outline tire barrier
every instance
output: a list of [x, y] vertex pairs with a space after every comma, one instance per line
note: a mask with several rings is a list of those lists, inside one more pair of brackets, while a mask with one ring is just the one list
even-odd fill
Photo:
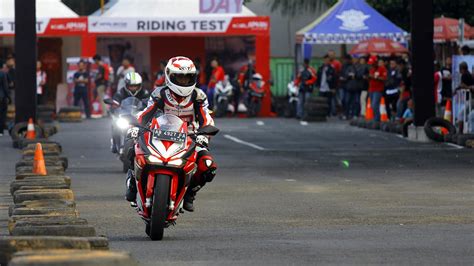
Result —
[[306, 100], [304, 107], [305, 115], [304, 120], [310, 122], [322, 122], [327, 121], [327, 117], [329, 110], [330, 107], [328, 103], [327, 98], [323, 97], [310, 97], [312, 98]]
[[58, 113], [57, 118], [59, 122], [82, 122], [82, 115], [80, 107], [63, 107], [65, 108], [61, 108]]
[[434, 129], [436, 128], [444, 128], [448, 130], [448, 134], [455, 134], [456, 132], [456, 128], [448, 121], [443, 118], [435, 117], [429, 119], [425, 122], [424, 129], [425, 133], [429, 139], [433, 140], [437, 142], [444, 142], [444, 136], [440, 130], [438, 131]]
[[[10, 193], [13, 198], [13, 203], [8, 210], [9, 218], [7, 228], [10, 236], [0, 236], [0, 265], [121, 265], [139, 265], [128, 253], [109, 251], [108, 238], [97, 236], [96, 228], [90, 225], [86, 219], [81, 218], [76, 206], [74, 193], [71, 189], [71, 178], [65, 175], [68, 164], [68, 158], [61, 156], [62, 146], [57, 142], [46, 140], [39, 140], [43, 147], [36, 147], [35, 140], [20, 141], [22, 159], [16, 163], [16, 177], [10, 184]], [[39, 175], [33, 172], [33, 166], [35, 162], [35, 154], [42, 151], [47, 172], [46, 175]]]

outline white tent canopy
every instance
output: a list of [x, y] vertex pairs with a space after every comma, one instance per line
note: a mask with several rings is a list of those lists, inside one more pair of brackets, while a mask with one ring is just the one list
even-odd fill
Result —
[[[80, 17], [76, 13], [59, 0], [36, 0], [36, 18], [73, 18]], [[15, 0], [0, 0], [0, 18], [15, 18], [14, 5]]]
[[[179, 17], [195, 17], [202, 16], [199, 11], [199, 0], [112, 0], [105, 5], [103, 15], [100, 9], [91, 15], [93, 16], [122, 18], [133, 17]], [[216, 16], [221, 17], [230, 15], [234, 17], [242, 16], [249, 17], [255, 16], [257, 15], [247, 8], [248, 7], [242, 6], [242, 12], [238, 14], [205, 14], [205, 16]]]

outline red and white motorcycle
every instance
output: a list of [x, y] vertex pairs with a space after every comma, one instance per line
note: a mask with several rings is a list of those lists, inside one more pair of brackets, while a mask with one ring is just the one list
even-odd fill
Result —
[[219, 130], [212, 126], [205, 126], [199, 129], [196, 133], [188, 132], [188, 125], [175, 115], [165, 114], [153, 119], [149, 128], [141, 128], [142, 133], [136, 138], [134, 167], [137, 190], [137, 211], [146, 224], [146, 232], [152, 240], [162, 240], [165, 228], [174, 225], [180, 212], [182, 212], [183, 199], [192, 177], [197, 170], [196, 159], [197, 155], [195, 138], [200, 135], [212, 136], [217, 134]]

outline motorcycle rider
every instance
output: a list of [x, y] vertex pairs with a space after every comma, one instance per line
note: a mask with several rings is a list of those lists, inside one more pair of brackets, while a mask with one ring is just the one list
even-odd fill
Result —
[[[124, 82], [125, 86], [119, 89], [113, 97], [114, 105], [116, 107], [120, 106], [121, 102], [127, 98], [131, 97], [135, 97], [141, 100], [146, 101], [150, 95], [148, 91], [142, 88], [142, 78], [138, 73], [134, 72], [128, 72], [124, 78]], [[117, 140], [116, 141], [117, 136], [113, 132], [113, 136], [111, 140], [111, 150], [113, 154], [118, 152], [116, 144]]]
[[[138, 121], [142, 126], [146, 126], [157, 113], [174, 114], [189, 124], [189, 131], [193, 132], [203, 126], [215, 124], [210, 114], [208, 108], [208, 102], [206, 94], [196, 86], [197, 70], [193, 62], [188, 58], [181, 56], [170, 58], [165, 68], [165, 75], [166, 85], [155, 89], [152, 93], [146, 109], [138, 115]], [[184, 201], [183, 208], [188, 211], [193, 212], [194, 210], [193, 202], [197, 191], [201, 189], [207, 182], [211, 182], [215, 176], [217, 167], [208, 149], [209, 140], [207, 136], [196, 136], [197, 166], [197, 170], [191, 180], [187, 191], [184, 197]], [[129, 170], [127, 178], [127, 190], [126, 197], [129, 202], [135, 202], [136, 196], [136, 189], [133, 171]]]
[[125, 75], [124, 80], [125, 86], [119, 89], [115, 95], [113, 96], [113, 100], [120, 104], [122, 100], [123, 100], [129, 97], [135, 97], [141, 100], [145, 100], [149, 98], [150, 94], [147, 90], [143, 89], [142, 84], [142, 78], [139, 73], [135, 72], [130, 72]]

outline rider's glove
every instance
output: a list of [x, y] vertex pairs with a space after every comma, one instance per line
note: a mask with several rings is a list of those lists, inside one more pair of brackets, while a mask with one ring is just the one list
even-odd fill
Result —
[[202, 147], [208, 148], [209, 142], [209, 141], [208, 137], [202, 135], [198, 135], [196, 138], [196, 143]]
[[130, 138], [138, 138], [139, 133], [140, 129], [137, 127], [133, 127], [129, 129], [128, 129], [127, 133], [127, 137]]

